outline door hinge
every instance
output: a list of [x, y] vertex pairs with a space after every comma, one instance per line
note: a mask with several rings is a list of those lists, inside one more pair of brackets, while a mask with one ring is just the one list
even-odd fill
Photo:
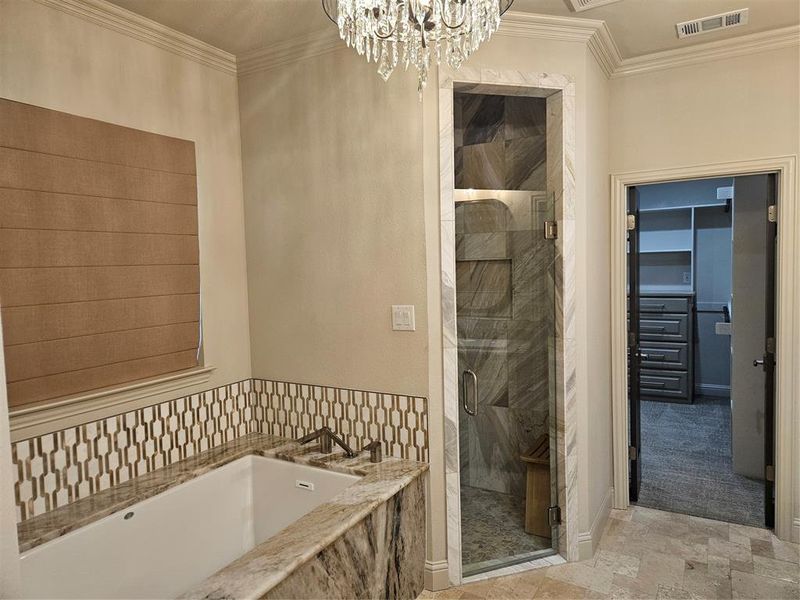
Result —
[[634, 446], [629, 446], [628, 452], [629, 456], [629, 460], [637, 460], [638, 456], [638, 449]]
[[634, 214], [627, 214], [627, 230], [635, 230], [636, 228], [636, 215]]
[[558, 239], [558, 226], [557, 221], [544, 221], [544, 238], [550, 240]]
[[776, 350], [776, 345], [775, 338], [773, 337], [768, 337], [766, 340], [766, 349], [767, 353], [774, 354]]
[[766, 465], [765, 470], [765, 477], [766, 481], [770, 482], [774, 482], [775, 480], [775, 473], [774, 466], [772, 465]]
[[777, 223], [778, 215], [778, 210], [777, 205], [768, 205], [768, 221], [773, 223]]
[[548, 508], [548, 519], [550, 527], [553, 527], [561, 523], [561, 511], [559, 506], [553, 506]]

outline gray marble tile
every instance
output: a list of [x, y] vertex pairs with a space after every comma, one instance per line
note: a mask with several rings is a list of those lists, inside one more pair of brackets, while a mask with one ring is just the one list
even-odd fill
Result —
[[532, 137], [520, 137], [505, 141], [504, 165], [505, 169], [505, 182], [504, 189], [519, 190], [541, 190], [546, 188], [546, 138], [543, 134]]
[[546, 102], [541, 99], [515, 96], [506, 96], [504, 117], [505, 131], [505, 139], [510, 140], [518, 138], [544, 136], [546, 132]]
[[506, 163], [505, 142], [501, 137], [490, 142], [463, 146], [456, 149], [455, 155], [457, 171], [455, 177], [455, 183], [458, 188], [465, 189], [471, 188], [480, 189], [503, 189], [506, 177]]
[[[454, 103], [460, 105], [460, 112], [454, 112], [455, 130], [460, 131], [461, 135], [454, 138], [458, 141], [460, 136], [461, 141], [464, 146], [487, 143], [504, 137], [505, 113], [506, 105], [504, 96], [455, 93], [454, 98]], [[456, 120], [459, 116], [461, 121]]]

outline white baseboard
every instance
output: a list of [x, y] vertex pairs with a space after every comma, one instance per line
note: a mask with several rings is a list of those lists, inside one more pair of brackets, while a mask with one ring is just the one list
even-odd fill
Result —
[[424, 588], [429, 591], [438, 591], [450, 587], [448, 561], [442, 560], [440, 561], [426, 561], [424, 571]]
[[730, 386], [715, 384], [695, 384], [695, 394], [719, 397], [730, 397]]
[[592, 557], [599, 543], [607, 522], [610, 515], [614, 493], [614, 488], [610, 487], [607, 492], [600, 507], [595, 516], [589, 531], [579, 533], [578, 538], [578, 559], [582, 561]]

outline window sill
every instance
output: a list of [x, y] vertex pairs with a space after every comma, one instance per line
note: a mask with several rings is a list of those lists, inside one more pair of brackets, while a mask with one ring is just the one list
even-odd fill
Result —
[[12, 442], [57, 431], [74, 425], [104, 418], [170, 399], [166, 397], [162, 399], [146, 401], [154, 397], [208, 383], [214, 366], [203, 366], [146, 380], [71, 397], [50, 403], [19, 408], [11, 411], [9, 417]]

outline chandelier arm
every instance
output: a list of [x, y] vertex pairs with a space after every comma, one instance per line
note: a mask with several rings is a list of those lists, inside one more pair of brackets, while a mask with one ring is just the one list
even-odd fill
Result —
[[328, 6], [326, 0], [321, 0], [321, 4], [322, 8], [329, 20], [335, 24], [337, 24], [336, 20], [330, 12], [328, 8]]

